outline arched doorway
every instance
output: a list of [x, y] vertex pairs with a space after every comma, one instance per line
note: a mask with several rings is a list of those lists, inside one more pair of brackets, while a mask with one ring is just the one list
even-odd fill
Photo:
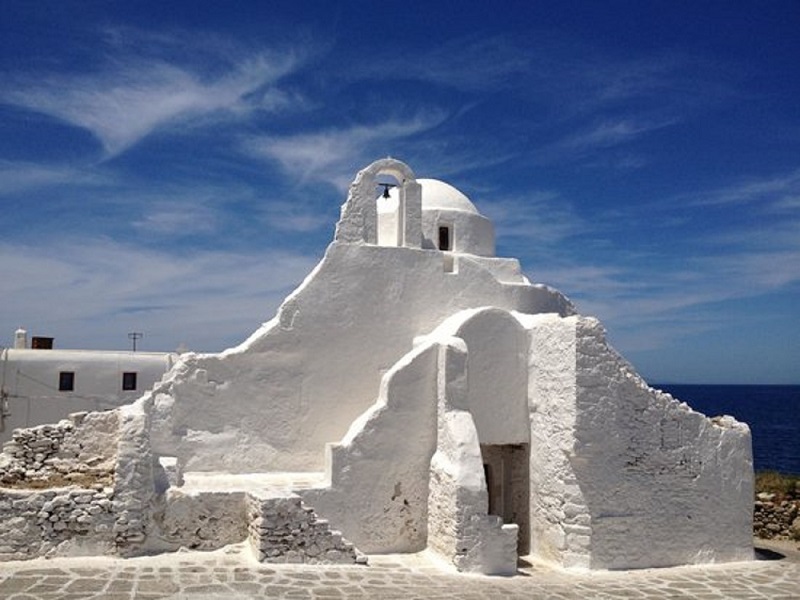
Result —
[[465, 342], [468, 350], [467, 375], [467, 404], [477, 430], [486, 481], [488, 514], [502, 518], [504, 524], [515, 524], [519, 525], [518, 550], [519, 555], [528, 554], [530, 549], [530, 485], [529, 480], [530, 432], [527, 402], [527, 364], [528, 338], [518, 321], [506, 311], [494, 308], [479, 311], [461, 324], [454, 334]]
[[443, 347], [439, 363], [439, 396], [437, 449], [431, 462], [428, 546], [446, 556], [461, 570], [489, 573], [510, 573], [516, 571], [517, 557], [530, 552], [530, 422], [527, 400], [527, 375], [528, 337], [521, 325], [509, 312], [495, 307], [461, 312], [443, 324], [434, 334], [453, 341]]

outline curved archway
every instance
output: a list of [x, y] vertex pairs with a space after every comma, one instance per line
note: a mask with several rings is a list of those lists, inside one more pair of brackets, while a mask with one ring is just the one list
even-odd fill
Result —
[[527, 403], [527, 371], [528, 337], [518, 320], [505, 310], [497, 308], [485, 308], [477, 311], [458, 325], [453, 334], [465, 342], [468, 349], [468, 382], [467, 407], [473, 417], [482, 444], [527, 444], [530, 440]]
[[[522, 556], [530, 551], [531, 524], [530, 455], [531, 434], [527, 395], [529, 337], [521, 323], [508, 311], [493, 306], [462, 311], [444, 322], [434, 333], [439, 339], [456, 340], [445, 349], [439, 368], [439, 421], [440, 433], [431, 467], [429, 518], [429, 544], [446, 555], [454, 548], [468, 548], [455, 551], [454, 560], [468, 569], [486, 569], [515, 570], [517, 552]], [[435, 521], [450, 518], [456, 513], [462, 537], [448, 538], [436, 529]], [[468, 540], [474, 535], [485, 536], [484, 542], [473, 547]], [[477, 523], [479, 532], [469, 530]], [[513, 546], [507, 546], [511, 534]]]

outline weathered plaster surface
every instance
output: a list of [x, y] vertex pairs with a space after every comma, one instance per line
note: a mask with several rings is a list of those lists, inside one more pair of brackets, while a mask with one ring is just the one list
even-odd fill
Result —
[[666, 394], [649, 388], [624, 360], [606, 344], [604, 332], [597, 319], [579, 318], [577, 324], [577, 380], [575, 450], [571, 462], [589, 512], [591, 539], [591, 566], [595, 568], [628, 568], [752, 559], [752, 517], [753, 475], [749, 428], [731, 418], [709, 419]]

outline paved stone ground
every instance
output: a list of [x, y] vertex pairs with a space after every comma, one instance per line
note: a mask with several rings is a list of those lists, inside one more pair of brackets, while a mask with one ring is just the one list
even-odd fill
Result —
[[800, 551], [797, 543], [776, 544], [759, 541], [757, 545], [772, 553], [772, 559], [743, 563], [620, 572], [572, 573], [537, 565], [523, 567], [517, 577], [487, 577], [454, 573], [424, 555], [370, 556], [370, 566], [341, 566], [265, 565], [257, 563], [243, 544], [212, 553], [187, 552], [131, 559], [85, 558], [41, 559], [0, 564], [0, 600], [68, 600], [77, 599], [128, 600], [133, 599], [242, 600], [259, 598], [324, 599], [346, 598], [479, 600], [497, 598], [510, 600], [538, 598], [557, 599], [654, 599], [658, 598], [727, 599], [800, 599]]

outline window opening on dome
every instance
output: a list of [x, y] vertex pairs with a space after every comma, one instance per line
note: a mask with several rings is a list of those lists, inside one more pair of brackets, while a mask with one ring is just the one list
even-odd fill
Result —
[[441, 224], [438, 228], [438, 246], [439, 250], [444, 251], [452, 251], [452, 245], [451, 226], [441, 226]]

